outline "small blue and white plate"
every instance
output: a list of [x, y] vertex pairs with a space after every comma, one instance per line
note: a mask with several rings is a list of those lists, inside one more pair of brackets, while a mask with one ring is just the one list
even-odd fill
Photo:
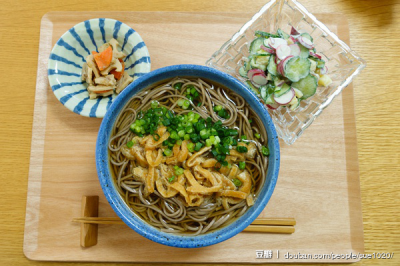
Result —
[[49, 83], [57, 99], [66, 107], [72, 111], [83, 116], [102, 118], [116, 96], [116, 94], [106, 97], [101, 97], [97, 99], [90, 99], [85, 82], [81, 80], [82, 67], [85, 62], [85, 58], [93, 51], [97, 51], [100, 46], [107, 42], [112, 38], [116, 39], [122, 47], [122, 51], [127, 55], [125, 59], [125, 71], [135, 79], [149, 72], [151, 68], [149, 52], [145, 44], [139, 34], [127, 25], [117, 20], [105, 18], [89, 20], [79, 23], [62, 35], [53, 48], [49, 58], [48, 71]]

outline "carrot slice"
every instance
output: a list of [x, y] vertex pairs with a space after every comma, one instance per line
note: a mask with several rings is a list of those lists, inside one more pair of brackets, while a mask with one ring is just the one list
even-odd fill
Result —
[[113, 53], [111, 46], [107, 48], [107, 49], [100, 53], [94, 54], [94, 58], [99, 69], [101, 71], [105, 69], [111, 64]]
[[94, 55], [98, 54], [98, 52], [94, 51], [92, 51], [93, 56]]
[[120, 72], [115, 71], [115, 69], [111, 71], [110, 70], [110, 74], [113, 74], [115, 79], [118, 80], [123, 76], [125, 67], [124, 61], [121, 59], [118, 60], [121, 62], [122, 66], [122, 71]]

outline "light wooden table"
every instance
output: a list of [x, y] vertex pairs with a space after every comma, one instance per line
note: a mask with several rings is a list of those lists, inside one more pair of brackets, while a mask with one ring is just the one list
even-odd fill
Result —
[[[400, 53], [398, 48], [400, 43], [400, 0], [367, 0], [361, 1], [351, 0], [333, 1], [305, 0], [301, 3], [314, 13], [320, 12], [339, 13], [347, 15], [350, 26], [351, 45], [367, 62], [367, 67], [354, 82], [359, 161], [365, 237], [365, 253], [382, 252], [394, 252], [394, 260], [363, 260], [357, 265], [400, 265], [400, 137], [400, 102], [400, 88], [399, 84], [400, 72]], [[178, 1], [140, 0], [122, 2], [82, 0], [64, 1], [33, 1], [1, 0], [0, 5], [0, 75], [1, 79], [0, 120], [0, 265], [52, 265], [57, 263], [46, 263], [29, 261], [24, 257], [22, 249], [24, 229], [27, 183], [31, 138], [32, 118], [36, 78], [40, 21], [42, 16], [49, 11], [83, 11], [87, 10], [138, 11], [207, 11], [256, 12], [265, 2], [261, 0]], [[70, 262], [62, 265], [77, 265]]]

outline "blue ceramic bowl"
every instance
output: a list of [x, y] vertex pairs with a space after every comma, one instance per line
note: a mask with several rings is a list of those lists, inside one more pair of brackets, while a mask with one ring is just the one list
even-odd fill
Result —
[[84, 116], [102, 118], [116, 96], [116, 94], [106, 97], [101, 97], [97, 99], [90, 99], [86, 86], [81, 79], [82, 66], [85, 62], [85, 58], [93, 51], [97, 51], [105, 43], [109, 41], [113, 38], [119, 42], [121, 51], [128, 55], [124, 59], [126, 73], [135, 79], [150, 72], [150, 58], [148, 50], [142, 39], [138, 33], [127, 25], [117, 20], [104, 18], [86, 20], [76, 25], [63, 34], [52, 49], [48, 63], [48, 74], [49, 82], [53, 92], [59, 101], [67, 108], [76, 113]]
[[[99, 131], [96, 148], [96, 164], [99, 180], [104, 193], [109, 203], [120, 218], [130, 227], [138, 233], [147, 238], [158, 243], [174, 247], [189, 248], [203, 247], [219, 243], [232, 237], [239, 233], [257, 218], [268, 202], [272, 194], [277, 181], [280, 163], [280, 151], [278, 139], [274, 126], [268, 113], [253, 93], [248, 90], [246, 86], [233, 77], [218, 70], [204, 66], [194, 65], [176, 65], [155, 70], [130, 84], [115, 100], [110, 107], [103, 120]], [[165, 233], [149, 225], [137, 216], [127, 205], [119, 194], [115, 187], [112, 176], [110, 172], [108, 145], [112, 127], [119, 113], [135, 94], [159, 82], [173, 78], [178, 77], [195, 77], [204, 78], [223, 85], [237, 93], [243, 97], [260, 117], [267, 131], [268, 137], [268, 146], [270, 150], [269, 163], [267, 179], [254, 205], [242, 216], [232, 223], [218, 230], [198, 236], [182, 236], [169, 233]]]

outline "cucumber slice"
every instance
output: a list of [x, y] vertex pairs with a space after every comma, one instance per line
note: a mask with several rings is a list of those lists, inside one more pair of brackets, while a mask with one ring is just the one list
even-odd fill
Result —
[[321, 59], [320, 58], [317, 62], [317, 68], [320, 69], [324, 68], [325, 64], [325, 61]]
[[247, 84], [250, 90], [252, 90], [258, 97], [260, 94], [260, 93], [258, 89], [250, 82], [252, 81], [247, 80], [249, 81], [246, 81]]
[[241, 76], [247, 79], [248, 78], [247, 75], [247, 71], [245, 70], [245, 66], [243, 66], [239, 68], [239, 71], [238, 71]]
[[286, 40], [289, 39], [290, 35], [286, 33], [280, 29], [278, 29], [277, 32], [278, 35], [282, 38]]
[[273, 94], [270, 94], [265, 100], [264, 98], [265, 104], [272, 104], [276, 103], [274, 99]]
[[276, 76], [278, 75], [277, 70], [277, 64], [275, 62], [275, 57], [274, 55], [270, 55], [272, 56], [270, 57], [268, 65], [267, 70], [271, 75]]
[[299, 81], [294, 83], [292, 83], [292, 87], [293, 87], [299, 90], [303, 93], [303, 97], [302, 95], [301, 99], [306, 99], [314, 95], [318, 86], [318, 79], [312, 75], [309, 75]]
[[312, 59], [308, 59], [310, 62], [311, 63], [310, 68], [310, 72], [315, 72], [317, 66], [317, 62], [316, 61]]
[[256, 63], [257, 57], [254, 57], [250, 60], [250, 64], [252, 68], [255, 68], [260, 69], [264, 71], [266, 71], [267, 66], [262, 64], [258, 64], [257, 61]]
[[260, 48], [264, 41], [264, 38], [257, 38], [251, 42], [249, 50], [249, 53], [254, 54], [258, 53], [257, 52]]
[[249, 62], [245, 62], [244, 64], [244, 68], [247, 73], [251, 68], [251, 66]]
[[280, 90], [274, 92], [275, 96], [275, 97], [279, 97], [288, 92], [291, 88], [289, 85], [285, 83], [285, 84], [282, 85], [280, 89]]
[[274, 38], [278, 38], [281, 36], [274, 34], [273, 34], [266, 32], [260, 31], [256, 31], [255, 34], [256, 37], [267, 38], [273, 37]]
[[302, 58], [308, 58], [310, 54], [309, 51], [309, 49], [305, 47], [299, 43], [298, 42], [298, 46], [300, 47], [300, 55], [298, 55]]
[[284, 70], [284, 74], [286, 78], [293, 82], [296, 82], [303, 78], [305, 78], [310, 72], [310, 68], [311, 64], [309, 60], [307, 59], [302, 58], [298, 57], [294, 57], [289, 59], [285, 65]]
[[266, 99], [268, 94], [268, 90], [266, 85], [264, 85], [260, 87], [260, 94], [262, 99], [264, 100]]
[[306, 38], [312, 42], [313, 42], [313, 39], [311, 35], [307, 33], [303, 33], [300, 35], [304, 38]]

